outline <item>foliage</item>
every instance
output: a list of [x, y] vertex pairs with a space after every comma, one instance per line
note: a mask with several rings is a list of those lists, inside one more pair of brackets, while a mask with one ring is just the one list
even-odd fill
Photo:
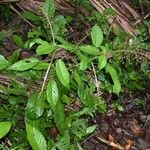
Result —
[[[82, 149], [82, 145], [79, 144], [81, 140], [96, 130], [97, 125], [90, 125], [87, 119], [95, 116], [97, 112], [102, 113], [106, 112], [108, 107], [104, 99], [100, 96], [99, 92], [112, 93], [118, 97], [126, 88], [133, 90], [144, 90], [147, 84], [141, 82], [142, 79], [146, 80], [150, 79], [149, 72], [149, 57], [146, 52], [149, 46], [147, 42], [142, 39], [146, 38], [142, 34], [137, 37], [131, 37], [125, 34], [120, 33], [116, 35], [111, 31], [108, 39], [108, 25], [106, 19], [106, 15], [102, 16], [94, 10], [89, 17], [83, 18], [90, 23], [90, 30], [86, 42], [74, 42], [68, 39], [67, 27], [71, 25], [74, 21], [72, 16], [64, 15], [60, 15], [56, 10], [55, 5], [53, 0], [46, 0], [43, 4], [38, 15], [27, 11], [23, 12], [23, 16], [38, 27], [31, 29], [28, 33], [28, 38], [24, 42], [20, 35], [13, 34], [12, 38], [14, 43], [20, 48], [27, 49], [27, 51], [34, 51], [34, 55], [28, 58], [20, 59], [21, 50], [14, 51], [12, 55], [8, 57], [0, 56], [0, 74], [8, 78], [6, 82], [2, 82], [0, 77], [0, 97], [2, 100], [0, 110], [0, 138], [4, 138], [8, 136], [11, 142], [11, 149], [29, 149], [30, 145], [35, 150], [58, 149], [62, 150], [73, 149]], [[78, 1], [78, 5], [84, 6], [87, 9], [92, 9], [87, 2]], [[111, 107], [123, 111], [122, 107], [118, 102], [114, 102]], [[0, 42], [6, 41], [2, 32], [0, 32]], [[129, 41], [125, 42], [126, 37], [130, 37]], [[139, 50], [142, 46], [145, 52]], [[138, 57], [142, 59], [138, 63]], [[99, 17], [103, 19], [100, 23]], [[112, 13], [111, 10], [106, 13]], [[82, 30], [82, 26], [78, 27]], [[136, 69], [137, 65], [140, 68]], [[133, 60], [135, 56], [137, 59]]]

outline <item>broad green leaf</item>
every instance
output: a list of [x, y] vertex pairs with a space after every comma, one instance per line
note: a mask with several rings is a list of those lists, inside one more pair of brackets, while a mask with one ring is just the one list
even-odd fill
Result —
[[47, 43], [49, 42], [43, 41], [42, 44], [37, 47], [36, 51], [37, 55], [49, 54], [50, 53], [54, 51], [55, 49], [55, 45], [51, 44]]
[[87, 126], [86, 128], [86, 123], [84, 119], [80, 119], [76, 120], [76, 121], [72, 123], [71, 130], [73, 133], [74, 134], [81, 139], [81, 137], [86, 135], [86, 130]]
[[55, 37], [58, 42], [65, 45], [73, 45], [71, 43], [67, 41], [63, 38], [61, 36], [57, 36]]
[[40, 17], [33, 13], [34, 12], [28, 11], [23, 11], [22, 15], [24, 15], [22, 16], [29, 20], [34, 21], [32, 22], [37, 23], [41, 21]]
[[45, 0], [45, 1], [42, 6], [42, 10], [49, 16], [47, 17], [52, 17], [55, 11], [55, 5], [54, 0]]
[[93, 46], [87, 45], [85, 46], [80, 46], [79, 48], [81, 51], [91, 55], [98, 55], [100, 51], [99, 50], [99, 49]]
[[63, 104], [59, 101], [58, 101], [55, 108], [54, 113], [54, 119], [56, 126], [61, 133], [63, 133], [66, 127], [65, 120], [64, 108]]
[[70, 43], [61, 37], [59, 36], [55, 36], [56, 40], [62, 44], [60, 45], [56, 45], [60, 48], [62, 48], [66, 50], [71, 51], [75, 49], [76, 47], [77, 46]]
[[80, 88], [84, 87], [83, 86], [83, 83], [81, 77], [76, 70], [75, 72], [74, 70], [73, 77]]
[[105, 54], [104, 54], [100, 56], [99, 55], [98, 62], [98, 66], [100, 70], [104, 68], [105, 67], [107, 63], [107, 59]]
[[56, 15], [52, 24], [53, 32], [55, 36], [58, 35], [63, 35], [65, 31], [65, 27], [66, 21], [65, 17], [62, 15], [57, 15], [57, 17]]
[[74, 45], [70, 44], [66, 45], [68, 44], [64, 44], [60, 45], [57, 45], [58, 47], [69, 51], [73, 51], [75, 47]]
[[0, 70], [7, 68], [9, 64], [7, 60], [1, 55], [0, 56]]
[[44, 112], [45, 106], [45, 98], [44, 93], [42, 94], [40, 98], [38, 98], [38, 94], [36, 93], [34, 93], [29, 97], [26, 109], [27, 118], [28, 117], [31, 119], [36, 119], [40, 117], [41, 117]]
[[37, 70], [47, 70], [47, 69], [49, 65], [49, 63], [45, 62], [39, 62], [37, 65], [32, 68], [32, 69]]
[[44, 44], [45, 42], [48, 43], [40, 38], [37, 38], [33, 40], [32, 43], [36, 44], [34, 43], [40, 44]]
[[89, 62], [88, 58], [85, 57], [83, 58], [82, 59], [79, 66], [80, 70], [85, 71], [88, 67], [90, 63]]
[[40, 131], [36, 128], [28, 124], [26, 124], [26, 126], [27, 138], [33, 150], [47, 150], [47, 144], [45, 138]]
[[55, 81], [54, 80], [50, 80], [47, 87], [47, 100], [49, 103], [52, 109], [54, 110], [56, 105], [58, 101], [59, 96], [58, 91], [57, 85]]
[[121, 86], [118, 75], [116, 71], [113, 67], [112, 65], [108, 64], [107, 64], [106, 68], [106, 72], [108, 72], [110, 74], [114, 84], [113, 88], [113, 92], [118, 95], [119, 95], [119, 94], [121, 90]]
[[18, 95], [22, 95], [26, 96], [27, 89], [26, 88], [25, 84], [17, 80], [12, 80], [8, 87], [7, 86], [7, 91], [9, 94]]
[[65, 87], [69, 88], [69, 82], [70, 82], [68, 69], [67, 68], [64, 62], [60, 59], [56, 62], [56, 73], [59, 80]]
[[35, 58], [29, 58], [22, 60], [15, 63], [7, 69], [10, 69], [8, 70], [20, 71], [24, 71], [30, 69], [39, 63], [39, 60]]
[[93, 132], [94, 132], [97, 127], [97, 125], [93, 125], [91, 126], [86, 129], [86, 133], [89, 134]]
[[12, 123], [7, 121], [3, 121], [5, 122], [0, 122], [0, 139], [4, 137], [10, 130]]
[[102, 45], [103, 37], [103, 33], [101, 29], [98, 25], [96, 25], [92, 28], [91, 33], [91, 35], [92, 41], [95, 47], [100, 47], [101, 43]]

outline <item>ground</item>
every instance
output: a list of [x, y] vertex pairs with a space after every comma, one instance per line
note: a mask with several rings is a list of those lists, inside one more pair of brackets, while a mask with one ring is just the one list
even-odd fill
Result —
[[[82, 140], [81, 145], [87, 150], [100, 150], [119, 149], [123, 149], [123, 148], [135, 150], [146, 150], [150, 149], [150, 99], [145, 93], [140, 91], [136, 91], [131, 93], [127, 91], [127, 92], [123, 93], [120, 99], [120, 104], [124, 111], [116, 109], [118, 108], [113, 108], [111, 105], [112, 102], [115, 101], [115, 97], [111, 94], [105, 93], [107, 94], [102, 95], [106, 101], [110, 109], [104, 114], [97, 114], [93, 119], [89, 119], [89, 124], [98, 124], [98, 128], [96, 132], [87, 137]], [[12, 33], [16, 33], [21, 35], [25, 39], [27, 35], [27, 31], [29, 30], [30, 26], [26, 22], [21, 19], [15, 14], [13, 14], [11, 22], [6, 22], [0, 21], [0, 30], [5, 30], [8, 36], [7, 41], [0, 46], [0, 52], [3, 56], [8, 57], [12, 52], [18, 48], [10, 39]], [[23, 50], [22, 53], [21, 58], [29, 57], [32, 53], [30, 54], [27, 50]], [[138, 103], [140, 98], [143, 102], [141, 105]], [[5, 139], [4, 143], [8, 143], [8, 139]], [[148, 93], [150, 91], [144, 91]]]

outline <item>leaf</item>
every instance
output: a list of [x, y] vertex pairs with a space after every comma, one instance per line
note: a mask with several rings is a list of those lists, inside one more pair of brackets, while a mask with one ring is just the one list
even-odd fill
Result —
[[39, 60], [35, 58], [29, 58], [22, 60], [15, 63], [7, 69], [10, 69], [8, 70], [20, 71], [24, 71], [30, 69], [39, 63]]
[[7, 60], [1, 55], [0, 56], [0, 70], [7, 68], [9, 64]]
[[50, 80], [52, 81], [49, 81], [47, 88], [47, 100], [49, 103], [52, 109], [54, 110], [56, 105], [58, 101], [59, 96], [58, 91], [57, 85], [55, 81], [54, 80]]
[[49, 42], [43, 41], [42, 44], [37, 47], [36, 50], [37, 55], [39, 55], [48, 54], [54, 51], [55, 49], [55, 45], [51, 44], [47, 43]]
[[45, 102], [45, 95], [44, 95], [45, 93], [42, 94], [40, 98], [38, 98], [38, 93], [33, 93], [29, 98], [26, 109], [27, 117], [29, 117], [31, 119], [36, 119], [42, 116], [43, 112], [44, 114], [45, 105], [44, 100]]
[[42, 6], [42, 10], [49, 16], [47, 17], [52, 17], [55, 11], [55, 5], [54, 0], [45, 0], [45, 1]]
[[64, 62], [60, 59], [56, 62], [56, 73], [59, 80], [65, 87], [69, 88], [69, 82], [70, 82], [68, 69], [67, 68]]
[[63, 133], [66, 127], [65, 120], [64, 108], [63, 104], [59, 101], [58, 101], [54, 111], [54, 119], [56, 126], [61, 133]]
[[92, 41], [95, 47], [100, 47], [101, 43], [102, 45], [103, 37], [103, 33], [101, 29], [98, 25], [96, 25], [92, 28], [91, 33], [91, 35]]
[[93, 132], [94, 132], [97, 127], [97, 125], [93, 125], [91, 126], [86, 129], [86, 133], [89, 134]]
[[77, 141], [77, 144], [78, 150], [83, 150], [79, 143]]
[[78, 87], [82, 88], [83, 87], [83, 83], [81, 77], [76, 70], [75, 72], [74, 70], [73, 77], [75, 80], [78, 86]]
[[70, 145], [70, 138], [69, 131], [67, 130], [63, 133], [65, 134], [58, 139], [58, 143], [56, 143], [56, 145], [51, 149], [54, 150], [68, 150]]
[[3, 121], [5, 122], [0, 122], [0, 140], [2, 138], [9, 132], [12, 125], [12, 123], [7, 121]]
[[33, 21], [35, 23], [39, 23], [41, 21], [40, 17], [35, 14], [34, 13], [30, 11], [26, 11], [24, 10], [22, 14], [23, 16], [24, 17], [29, 20]]
[[25, 84], [17, 80], [12, 80], [7, 89], [7, 91], [9, 94], [18, 95], [22, 95], [26, 96], [27, 89], [26, 88]]
[[98, 66], [100, 70], [104, 68], [105, 67], [107, 63], [107, 59], [105, 54], [104, 54], [100, 56], [99, 55], [98, 62]]
[[17, 46], [23, 48], [24, 46], [24, 45], [23, 41], [21, 37], [17, 35], [13, 35], [13, 40]]
[[49, 65], [49, 63], [45, 62], [39, 62], [37, 65], [32, 68], [32, 69], [37, 70], [47, 70], [47, 69]]
[[83, 57], [81, 61], [79, 66], [80, 70], [85, 71], [88, 67], [90, 63], [89, 64], [89, 59], [85, 57]]
[[106, 68], [106, 72], [108, 72], [110, 74], [114, 84], [113, 88], [113, 92], [118, 95], [119, 95], [119, 94], [121, 90], [121, 86], [118, 75], [116, 71], [113, 67], [112, 65], [108, 64], [107, 64]]
[[71, 130], [73, 133], [74, 134], [81, 139], [81, 137], [86, 135], [86, 123], [84, 119], [77, 119], [76, 121], [72, 123]]
[[82, 46], [78, 48], [81, 50], [81, 51], [86, 53], [90, 55], [98, 55], [99, 53], [99, 49], [93, 46], [87, 45], [86, 46]]
[[65, 28], [66, 20], [63, 15], [57, 15], [54, 19], [53, 23], [52, 24], [53, 32], [55, 36], [58, 35], [63, 35], [65, 31]]
[[36, 128], [28, 124], [26, 124], [26, 126], [27, 138], [33, 150], [47, 150], [47, 144], [45, 138], [40, 131]]

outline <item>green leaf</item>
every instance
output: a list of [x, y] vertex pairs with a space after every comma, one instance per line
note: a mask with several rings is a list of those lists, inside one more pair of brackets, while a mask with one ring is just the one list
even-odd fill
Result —
[[89, 134], [93, 132], [94, 132], [97, 127], [97, 125], [92, 125], [94, 126], [91, 126], [86, 129], [86, 133]]
[[67, 68], [64, 62], [60, 59], [56, 62], [56, 73], [59, 80], [65, 87], [69, 88], [69, 82], [70, 82], [68, 69]]
[[54, 80], [50, 80], [52, 81], [49, 81], [47, 88], [47, 99], [52, 109], [54, 110], [56, 105], [58, 101], [59, 96], [58, 91], [57, 85], [55, 81]]
[[45, 103], [44, 100], [45, 102], [45, 97], [44, 95], [45, 93], [40, 96], [42, 97], [38, 98], [38, 93], [33, 93], [29, 98], [26, 109], [27, 118], [28, 117], [31, 119], [36, 119], [40, 117], [41, 117], [44, 112], [45, 107]]
[[81, 51], [86, 53], [90, 55], [98, 55], [99, 53], [99, 49], [93, 46], [87, 45], [86, 46], [82, 46], [78, 48], [81, 50]]
[[37, 23], [41, 21], [40, 17], [35, 14], [34, 13], [30, 11], [26, 11], [24, 10], [22, 14], [23, 16], [24, 17], [29, 20], [34, 21], [32, 22]]
[[106, 72], [108, 72], [110, 74], [114, 84], [113, 88], [113, 92], [118, 95], [119, 95], [119, 94], [121, 90], [121, 86], [118, 75], [116, 71], [113, 67], [112, 65], [108, 64], [107, 64], [106, 68]]
[[26, 126], [27, 138], [33, 150], [47, 150], [47, 144], [45, 138], [40, 131], [36, 128], [28, 124], [26, 124]]
[[86, 135], [86, 123], [84, 119], [80, 119], [76, 120], [76, 121], [72, 123], [71, 130], [73, 133], [74, 134], [81, 139], [81, 137]]
[[37, 55], [40, 55], [52, 53], [55, 49], [55, 45], [51, 44], [47, 43], [49, 42], [43, 41], [42, 44], [37, 47], [36, 50]]
[[105, 67], [107, 63], [107, 59], [105, 54], [104, 54], [100, 56], [99, 55], [98, 62], [98, 66], [100, 70], [104, 68]]
[[10, 69], [8, 70], [20, 71], [24, 71], [30, 69], [39, 63], [39, 60], [35, 58], [29, 58], [22, 60], [15, 63], [7, 69]]
[[12, 64], [18, 61], [20, 54], [21, 49], [19, 50], [14, 51], [12, 55], [10, 56], [9, 60], [10, 64]]
[[102, 45], [103, 37], [103, 33], [101, 29], [98, 25], [96, 25], [92, 28], [91, 33], [91, 35], [92, 41], [95, 47], [100, 47], [101, 43]]
[[7, 121], [3, 121], [5, 122], [0, 122], [0, 139], [4, 137], [10, 130], [12, 123]]
[[83, 83], [81, 77], [76, 70], [75, 72], [74, 70], [73, 77], [78, 85], [78, 87], [82, 88], [83, 87]]
[[24, 46], [23, 41], [21, 37], [17, 35], [13, 35], [13, 40], [17, 46], [22, 47], [23, 49]]
[[0, 70], [7, 68], [9, 64], [7, 60], [1, 55], [0, 56]]
[[32, 69], [37, 70], [47, 70], [47, 69], [49, 65], [49, 63], [45, 62], [39, 62], [37, 65], [32, 68]]
[[65, 134], [58, 139], [58, 143], [56, 143], [56, 145], [51, 149], [54, 150], [68, 150], [70, 145], [70, 138], [69, 131], [67, 130], [63, 133]]
[[63, 133], [66, 127], [65, 120], [64, 108], [63, 104], [59, 101], [58, 101], [55, 108], [54, 113], [54, 119], [56, 126], [61, 133]]
[[49, 16], [47, 17], [52, 17], [55, 11], [55, 5], [54, 0], [45, 0], [45, 1], [42, 6], [42, 10]]
[[77, 141], [77, 144], [78, 150], [83, 150], [79, 143]]
[[66, 20], [63, 15], [57, 15], [54, 19], [53, 23], [52, 24], [53, 32], [55, 36], [58, 35], [64, 35], [65, 29]]
[[9, 94], [18, 95], [24, 95], [25, 97], [27, 90], [25, 84], [17, 80], [12, 80], [8, 87], [7, 86], [7, 91]]
[[85, 71], [88, 67], [90, 63], [89, 64], [89, 59], [85, 57], [83, 57], [81, 61], [79, 66], [80, 70]]

